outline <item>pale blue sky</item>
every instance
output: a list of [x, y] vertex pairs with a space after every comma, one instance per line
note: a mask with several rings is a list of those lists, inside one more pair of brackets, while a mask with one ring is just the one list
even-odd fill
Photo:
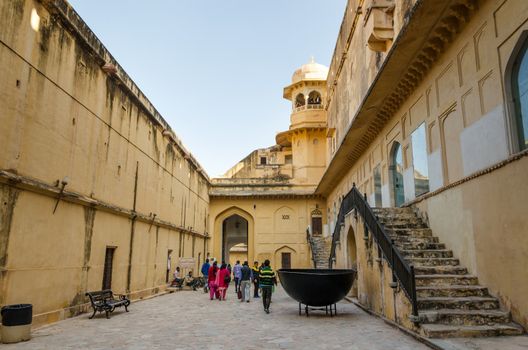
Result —
[[69, 0], [73, 6], [167, 121], [211, 177], [219, 175], [255, 149], [273, 145], [276, 132], [286, 130], [289, 124], [290, 103], [282, 98], [282, 88], [289, 84], [293, 71], [314, 56], [318, 63], [329, 65], [347, 0], [275, 0], [259, 1], [235, 0]]

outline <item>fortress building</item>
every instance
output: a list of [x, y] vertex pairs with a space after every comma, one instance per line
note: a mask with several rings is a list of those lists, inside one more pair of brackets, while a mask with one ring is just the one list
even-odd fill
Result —
[[3, 0], [0, 9], [0, 304], [33, 303], [35, 326], [52, 322], [87, 311], [86, 291], [109, 288], [137, 299], [165, 292], [171, 271], [179, 264], [196, 271], [206, 257], [229, 261], [270, 259], [275, 268], [318, 267], [358, 268], [358, 278], [351, 292], [365, 309], [425, 337], [479, 336], [519, 334], [528, 326], [528, 255], [528, 177], [528, 0], [348, 0], [332, 59], [328, 68], [312, 60], [295, 71], [282, 96], [292, 103], [289, 129], [276, 135], [273, 147], [255, 150], [219, 178], [211, 179], [163, 118], [66, 0]]

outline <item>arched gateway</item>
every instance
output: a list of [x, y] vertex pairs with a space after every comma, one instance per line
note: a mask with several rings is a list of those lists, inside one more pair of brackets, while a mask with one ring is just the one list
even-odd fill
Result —
[[[237, 207], [232, 207], [225, 210], [215, 218], [215, 232], [222, 233], [215, 239], [213, 256], [221, 261], [230, 262], [230, 255], [236, 256], [236, 260], [245, 260], [252, 261], [254, 252], [253, 248], [254, 226], [254, 222], [252, 216], [247, 212]], [[247, 248], [241, 253], [240, 247], [247, 247]]]

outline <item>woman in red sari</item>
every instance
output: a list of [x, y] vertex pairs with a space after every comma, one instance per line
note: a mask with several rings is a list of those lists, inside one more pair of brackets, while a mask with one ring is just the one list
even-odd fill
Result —
[[226, 300], [226, 294], [229, 283], [226, 278], [230, 278], [230, 274], [226, 267], [226, 263], [222, 264], [219, 271], [217, 272], [216, 277], [216, 284], [218, 287], [219, 300]]
[[216, 282], [217, 275], [218, 273], [218, 268], [216, 260], [210, 268], [209, 267], [208, 276], [208, 281], [210, 296], [211, 301], [215, 296], [218, 297], [218, 292], [217, 290], [218, 286]]

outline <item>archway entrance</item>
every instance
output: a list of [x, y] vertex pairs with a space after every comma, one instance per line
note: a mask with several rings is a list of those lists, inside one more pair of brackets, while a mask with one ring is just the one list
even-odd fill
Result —
[[245, 259], [247, 259], [248, 233], [248, 220], [237, 214], [233, 214], [222, 221], [222, 260], [229, 264], [230, 260], [230, 253], [233, 248], [233, 252], [233, 254], [241, 253], [239, 249], [234, 249], [235, 245], [237, 248], [245, 246]]
[[[351, 227], [347, 234], [347, 267], [353, 269], [357, 269], [357, 256], [356, 243], [353, 229]], [[357, 278], [356, 278], [350, 291], [349, 295], [357, 298]]]
[[394, 142], [391, 153], [391, 163], [389, 167], [389, 170], [392, 184], [392, 188], [394, 200], [394, 205], [397, 207], [401, 206], [405, 200], [404, 194], [403, 171], [403, 160], [402, 149], [400, 143]]

